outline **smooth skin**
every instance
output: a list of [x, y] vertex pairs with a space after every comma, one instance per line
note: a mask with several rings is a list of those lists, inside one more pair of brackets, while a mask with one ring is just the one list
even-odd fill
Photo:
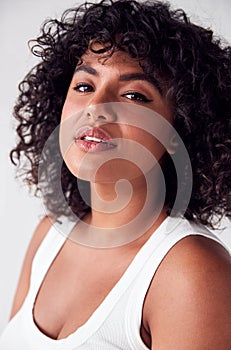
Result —
[[[231, 346], [231, 260], [225, 249], [212, 240], [198, 236], [191, 236], [183, 239], [174, 246], [162, 261], [152, 281], [144, 302], [141, 330], [141, 337], [148, 348], [155, 350], [230, 350]], [[95, 249], [77, 244], [70, 240], [66, 241], [56, 257], [44, 279], [37, 296], [34, 309], [34, 319], [40, 330], [53, 339], [61, 339], [66, 337], [86, 322], [121, 277], [141, 247], [166, 217], [164, 207], [158, 218], [144, 234], [134, 241], [119, 247], [106, 249]], [[171, 121], [171, 110], [160, 92], [148, 82], [137, 80], [121, 82], [121, 75], [129, 73], [142, 73], [138, 63], [130, 59], [126, 54], [118, 53], [103, 64], [89, 54], [83, 63], [95, 69], [99, 74], [93, 76], [85, 71], [76, 72], [71, 83], [62, 115], [62, 120], [72, 115], [75, 110], [111, 100], [144, 105]], [[125, 224], [139, 213], [143, 205], [146, 194], [146, 187], [143, 175], [137, 172], [137, 176], [133, 181], [133, 196], [129, 204], [122, 212], [109, 215], [95, 209], [84, 221], [97, 226], [111, 227]], [[39, 224], [32, 239], [25, 258], [11, 314], [11, 318], [18, 312], [28, 292], [32, 260], [39, 246], [52, 224], [52, 220], [46, 217]], [[99, 182], [91, 186], [93, 202], [97, 200], [96, 192], [109, 201], [114, 198], [114, 182], [108, 182], [110, 173], [106, 171], [100, 178]], [[112, 129], [108, 123], [109, 132], [120, 132], [121, 137], [139, 138], [140, 142], [146, 143], [141, 130], [125, 128]], [[70, 158], [69, 166], [74, 172], [82, 155], [79, 150], [76, 156]], [[153, 139], [153, 152], [159, 159], [165, 150]], [[134, 169], [129, 164], [125, 164], [126, 171]], [[139, 94], [152, 101], [147, 103]], [[72, 88], [76, 86], [76, 79], [78, 84], [77, 92]], [[77, 226], [81, 231], [81, 222]], [[113, 89], [108, 90], [112, 83]], [[105, 91], [112, 93], [105, 95]]]

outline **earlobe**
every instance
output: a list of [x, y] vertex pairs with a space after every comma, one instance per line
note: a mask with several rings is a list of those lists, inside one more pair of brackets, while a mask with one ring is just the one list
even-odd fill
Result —
[[170, 140], [167, 148], [167, 152], [170, 154], [175, 154], [179, 145], [179, 143], [177, 139], [177, 136], [175, 135], [173, 135]]

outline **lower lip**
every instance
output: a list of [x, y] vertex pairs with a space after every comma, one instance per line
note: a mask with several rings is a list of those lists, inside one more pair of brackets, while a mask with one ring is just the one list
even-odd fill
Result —
[[82, 151], [87, 152], [92, 152], [90, 153], [96, 152], [100, 152], [110, 150], [116, 147], [116, 145], [106, 142], [102, 142], [100, 143], [92, 141], [84, 140], [79, 140], [81, 139], [77, 140], [76, 139], [75, 143]]

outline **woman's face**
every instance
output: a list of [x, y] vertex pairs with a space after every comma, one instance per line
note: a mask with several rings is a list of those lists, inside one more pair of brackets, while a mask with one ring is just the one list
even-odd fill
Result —
[[162, 143], [149, 131], [153, 128], [154, 119], [153, 115], [157, 113], [172, 124], [172, 115], [171, 110], [159, 88], [158, 83], [145, 75], [137, 60], [131, 58], [127, 53], [118, 50], [109, 58], [105, 59], [92, 52], [88, 52], [83, 55], [81, 64], [76, 67], [63, 107], [61, 119], [60, 144], [64, 159], [70, 171], [77, 177], [94, 182], [114, 182], [122, 178], [130, 180], [148, 172], [154, 165], [152, 158], [158, 161], [166, 151]]

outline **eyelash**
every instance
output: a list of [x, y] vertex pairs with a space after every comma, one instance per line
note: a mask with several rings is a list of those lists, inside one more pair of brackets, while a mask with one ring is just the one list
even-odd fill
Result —
[[[121, 96], [129, 99], [133, 101], [148, 103], [148, 102], [152, 102], [154, 100], [149, 99], [144, 95], [140, 93], [135, 91], [130, 91], [132, 92], [128, 92], [122, 95]], [[73, 89], [78, 92], [82, 94], [93, 91], [93, 87], [91, 85], [84, 83], [78, 83]], [[87, 88], [88, 91], [84, 90], [84, 91], [79, 90], [82, 88]], [[134, 97], [130, 98], [127, 97], [129, 95]]]
[[83, 93], [87, 92], [85, 91], [80, 91], [80, 88], [83, 87], [88, 87], [89, 89], [89, 86], [92, 92], [93, 90], [93, 89], [91, 85], [84, 83], [80, 83], [76, 85], [73, 89], [78, 92]]
[[[130, 100], [132, 100], [148, 103], [148, 102], [152, 102], [154, 100], [149, 99], [144, 95], [138, 92], [133, 91], [131, 92], [126, 92], [128, 93], [121, 95], [124, 97], [128, 96], [129, 95], [133, 95], [133, 97], [134, 98], [130, 98]], [[134, 97], [135, 96], [135, 99]]]

